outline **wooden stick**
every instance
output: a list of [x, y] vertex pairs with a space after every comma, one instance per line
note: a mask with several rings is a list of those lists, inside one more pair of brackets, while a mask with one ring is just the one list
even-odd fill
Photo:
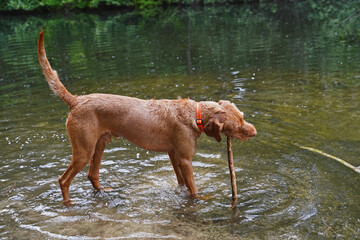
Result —
[[231, 180], [232, 194], [232, 202], [230, 207], [229, 210], [233, 209], [236, 205], [237, 199], [237, 193], [236, 178], [234, 166], [233, 154], [232, 145], [232, 139], [231, 137], [227, 137], [227, 142], [228, 160], [229, 168]]
[[339, 158], [326, 153], [321, 151], [321, 150], [316, 149], [309, 147], [299, 146], [300, 148], [308, 150], [322, 155], [335, 160], [350, 168], [355, 171], [355, 172], [360, 173], [360, 167], [356, 167], [343, 160]]

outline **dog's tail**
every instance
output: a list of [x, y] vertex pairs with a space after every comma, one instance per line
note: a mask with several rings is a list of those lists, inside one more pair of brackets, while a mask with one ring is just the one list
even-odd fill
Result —
[[42, 29], [39, 35], [37, 48], [38, 54], [38, 59], [43, 72], [51, 90], [63, 100], [70, 108], [76, 105], [76, 103], [77, 97], [68, 92], [64, 85], [61, 82], [56, 71], [52, 69], [48, 60], [46, 56], [46, 54], [44, 46], [44, 38], [43, 31]]

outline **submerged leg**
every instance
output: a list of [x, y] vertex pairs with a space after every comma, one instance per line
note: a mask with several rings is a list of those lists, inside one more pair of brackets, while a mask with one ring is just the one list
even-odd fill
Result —
[[168, 153], [168, 154], [170, 158], [172, 166], [173, 166], [177, 179], [179, 185], [185, 185], [185, 182], [183, 176], [179, 167], [177, 163], [175, 158], [175, 154], [174, 150], [173, 150]]
[[195, 198], [197, 198], [197, 191], [193, 177], [193, 172], [192, 159], [180, 158], [180, 156], [178, 160], [179, 164], [179, 168], [183, 177], [183, 179], [190, 195], [191, 196]]
[[88, 178], [91, 182], [95, 190], [99, 191], [102, 189], [99, 180], [99, 170], [103, 153], [105, 149], [106, 145], [106, 144], [111, 142], [111, 135], [110, 133], [106, 133], [101, 136], [96, 145], [94, 154], [90, 162], [90, 165], [88, 173]]
[[73, 120], [70, 115], [67, 121], [67, 127], [68, 135], [70, 139], [72, 150], [72, 159], [70, 164], [66, 171], [60, 176], [59, 181], [60, 187], [62, 192], [63, 200], [64, 204], [68, 206], [71, 204], [69, 193], [69, 188], [72, 181], [75, 176], [87, 165], [94, 154], [96, 143], [96, 136], [94, 132], [89, 130], [93, 129], [90, 124], [85, 125]]
[[59, 182], [61, 190], [62, 191], [63, 201], [65, 205], [70, 205], [69, 187], [73, 179], [87, 164], [90, 160], [90, 156], [88, 152], [84, 149], [81, 150], [77, 149], [73, 151], [73, 155], [72, 160], [69, 167], [67, 169], [61, 176], [59, 179]]

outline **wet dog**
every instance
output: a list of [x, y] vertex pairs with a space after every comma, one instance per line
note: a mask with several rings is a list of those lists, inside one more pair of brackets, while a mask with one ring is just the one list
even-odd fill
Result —
[[200, 197], [197, 193], [193, 177], [192, 158], [195, 152], [196, 142], [202, 132], [218, 141], [221, 141], [221, 134], [243, 140], [250, 138], [257, 134], [255, 127], [244, 120], [242, 112], [231, 102], [222, 100], [218, 102], [206, 101], [198, 103], [189, 99], [167, 100], [144, 100], [131, 97], [107, 94], [100, 94], [96, 93], [82, 96], [75, 96], [68, 91], [61, 82], [56, 71], [52, 69], [46, 56], [43, 31], [41, 31], [38, 40], [38, 57], [41, 68], [50, 87], [69, 107], [70, 111], [67, 119], [66, 126], [72, 149], [72, 159], [70, 165], [59, 179], [64, 205], [70, 205], [69, 187], [74, 177], [90, 162], [88, 177], [95, 189], [99, 192], [102, 188], [99, 181], [99, 169], [103, 152], [107, 143], [111, 142], [111, 137], [122, 137], [142, 148], [153, 151], [167, 152], [169, 156], [177, 178], [178, 184], [186, 186], [190, 195], [196, 198]]

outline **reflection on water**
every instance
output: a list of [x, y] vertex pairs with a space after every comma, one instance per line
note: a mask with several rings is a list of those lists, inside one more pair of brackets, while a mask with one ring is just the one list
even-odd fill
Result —
[[[355, 238], [360, 236], [359, 175], [334, 161], [298, 148], [294, 143], [317, 148], [351, 162], [354, 166], [359, 166], [360, 120], [360, 73], [358, 67], [360, 59], [360, 48], [358, 43], [342, 41], [325, 33], [331, 30], [316, 24], [278, 20], [262, 12], [254, 13], [247, 6], [220, 9], [208, 8], [197, 10], [167, 10], [156, 20], [139, 18], [130, 13], [116, 14], [109, 16], [83, 14], [66, 16], [0, 19], [3, 28], [1, 32], [0, 89], [1, 93], [0, 156], [0, 238], [101, 239], [142, 238], [198, 239], [239, 238], [252, 239]], [[233, 143], [239, 198], [235, 211], [228, 210], [231, 199], [230, 182], [226, 158], [226, 142], [219, 143], [205, 136], [200, 137], [193, 161], [195, 182], [202, 194], [213, 196], [209, 201], [191, 200], [184, 189], [177, 186], [176, 178], [167, 155], [140, 149], [122, 139], [115, 140], [105, 151], [100, 172], [102, 186], [113, 188], [111, 192], [95, 193], [86, 177], [87, 169], [78, 174], [71, 185], [70, 194], [76, 203], [68, 208], [64, 208], [57, 178], [66, 170], [71, 158], [71, 151], [64, 124], [68, 110], [65, 104], [48, 89], [37, 63], [36, 42], [40, 27], [44, 28], [47, 51], [52, 64], [69, 90], [75, 94], [98, 92], [119, 94], [143, 98], [168, 98], [189, 97], [196, 100], [232, 100], [245, 114], [245, 118], [256, 126], [259, 135], [249, 141]]]

